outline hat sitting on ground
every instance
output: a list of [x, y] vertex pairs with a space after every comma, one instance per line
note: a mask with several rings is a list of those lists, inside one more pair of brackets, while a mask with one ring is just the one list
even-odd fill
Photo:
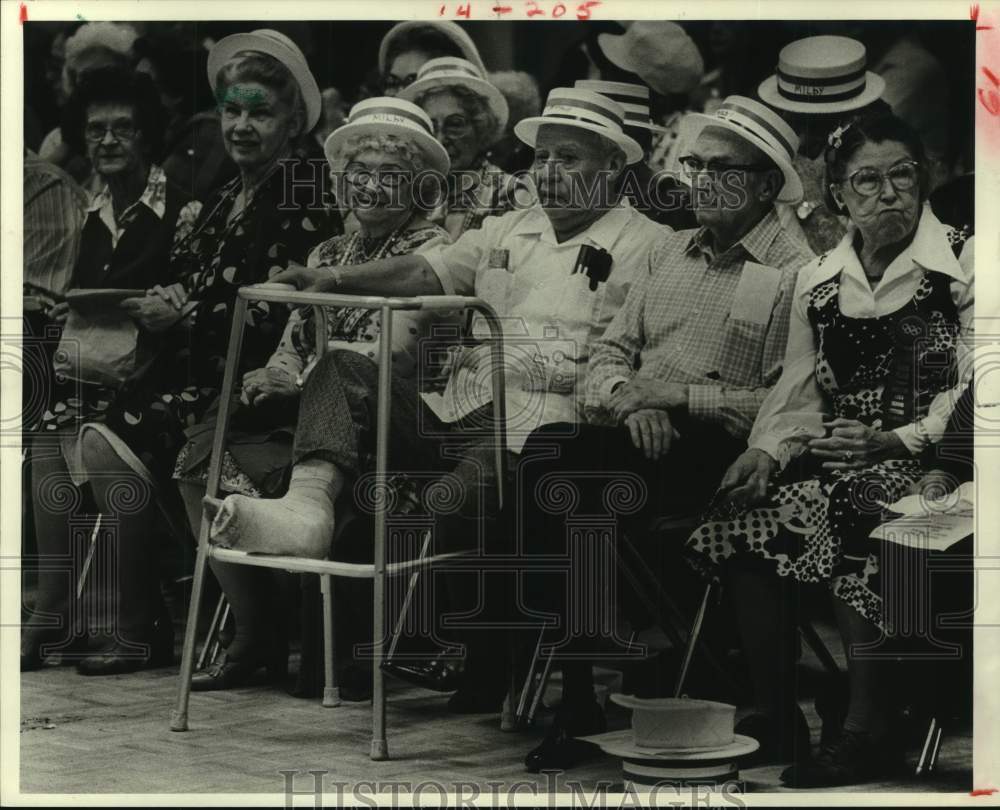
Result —
[[733, 94], [726, 98], [718, 110], [711, 114], [691, 113], [682, 119], [680, 136], [684, 143], [691, 145], [706, 126], [717, 126], [734, 133], [757, 148], [773, 161], [784, 177], [784, 183], [776, 201], [784, 203], [797, 203], [803, 196], [802, 182], [792, 162], [798, 150], [799, 138], [787, 123], [774, 111], [754, 100]]
[[758, 94], [764, 102], [775, 108], [798, 113], [826, 114], [847, 112], [864, 107], [881, 97], [886, 83], [881, 77], [867, 69], [865, 46], [857, 40], [840, 36], [823, 35], [805, 38], [791, 43], [780, 51], [777, 72], [759, 85]]
[[534, 149], [539, 128], [544, 125], [562, 125], [586, 130], [598, 134], [615, 144], [624, 154], [628, 164], [634, 163], [644, 158], [640, 144], [624, 132], [625, 112], [621, 105], [602, 95], [591, 91], [568, 88], [555, 88], [550, 92], [541, 116], [525, 118], [516, 124], [514, 130], [516, 136]]

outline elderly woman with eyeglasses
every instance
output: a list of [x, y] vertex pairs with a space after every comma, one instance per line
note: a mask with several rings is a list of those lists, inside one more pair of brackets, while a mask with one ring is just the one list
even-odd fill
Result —
[[[794, 296], [783, 374], [761, 407], [745, 452], [727, 471], [708, 521], [693, 533], [687, 543], [695, 561], [723, 578], [735, 603], [737, 623], [753, 678], [757, 710], [736, 729], [761, 741], [764, 758], [800, 760], [781, 775], [790, 786], [813, 787], [855, 783], [886, 774], [903, 753], [889, 726], [890, 695], [880, 660], [855, 651], [854, 645], [874, 644], [893, 628], [883, 625], [883, 591], [893, 583], [880, 581], [880, 546], [868, 536], [883, 519], [885, 505], [893, 503], [924, 475], [920, 455], [939, 441], [965, 382], [961, 379], [973, 315], [973, 242], [937, 220], [926, 201], [927, 182], [921, 141], [905, 123], [888, 113], [856, 117], [831, 133], [825, 156], [829, 207], [847, 214], [851, 224], [842, 242], [801, 270]], [[783, 599], [800, 584], [828, 585], [847, 656], [850, 691], [848, 712], [838, 735], [810, 762], [808, 728], [793, 699], [796, 610]]]
[[[240, 286], [263, 282], [295, 261], [303, 261], [312, 247], [338, 229], [323, 203], [320, 183], [303, 183], [292, 159], [294, 142], [318, 121], [321, 102], [318, 88], [298, 47], [276, 31], [262, 30], [223, 38], [209, 53], [208, 75], [220, 105], [223, 140], [240, 174], [207, 199], [196, 221], [169, 246], [165, 280], [155, 262], [135, 266], [155, 275], [138, 285], [151, 284], [145, 295], [128, 298], [120, 304], [155, 346], [154, 362], [121, 386], [69, 397], [52, 417], [53, 429], [79, 424], [63, 467], [39, 476], [40, 486], [53, 487], [66, 476], [73, 485], [89, 480], [99, 513], [114, 518], [118, 608], [115, 630], [97, 652], [78, 662], [82, 675], [121, 673], [172, 661], [172, 625], [163, 608], [153, 554], [147, 542], [151, 526], [183, 526], [182, 511], [171, 478], [185, 429], [196, 426], [217, 397], [228, 347], [232, 305]], [[107, 200], [96, 215], [118, 254], [127, 249], [153, 257], [161, 239], [132, 237], [131, 224], [164, 221], [173, 197], [161, 187], [131, 208], [111, 183]], [[33, 630], [22, 639], [22, 669], [41, 667], [46, 643], [69, 637], [70, 599], [62, 572], [54, 571], [37, 608], [64, 618], [61, 628]], [[243, 371], [261, 366], [272, 352], [288, 318], [287, 308], [252, 305], [241, 359]], [[130, 125], [123, 110], [112, 106], [93, 121], [93, 137], [108, 167], [126, 160], [124, 144]], [[70, 534], [64, 526], [80, 505], [79, 498], [67, 509], [54, 509], [51, 493], [38, 499], [37, 513], [52, 530], [40, 530], [54, 545], [42, 553], [69, 556]], [[103, 285], [120, 284], [113, 254], [109, 263], [87, 268]], [[51, 521], [62, 521], [62, 530], [51, 528]]]
[[486, 216], [501, 214], [512, 209], [516, 190], [525, 195], [524, 205], [530, 204], [527, 189], [516, 186], [514, 178], [488, 160], [487, 151], [502, 137], [508, 118], [508, 105], [503, 95], [474, 63], [461, 58], [443, 57], [427, 61], [419, 70], [416, 80], [400, 93], [400, 97], [412, 101], [424, 110], [432, 122], [434, 134], [446, 149], [451, 163], [451, 170], [442, 184], [443, 198], [428, 218], [441, 224], [455, 240], [467, 230], [478, 228]]
[[[308, 255], [307, 266], [315, 268], [352, 265], [411, 253], [419, 247], [450, 242], [447, 232], [427, 220], [420, 204], [419, 176], [426, 170], [447, 173], [449, 156], [431, 134], [427, 116], [409, 102], [385, 97], [365, 100], [353, 108], [348, 122], [329, 136], [324, 146], [342, 214], [354, 214], [360, 230], [321, 242]], [[236, 411], [223, 465], [222, 492], [254, 498], [279, 498], [288, 488], [298, 396], [316, 356], [314, 310], [306, 308], [293, 312], [276, 350], [266, 362], [242, 377], [241, 406]], [[231, 688], [245, 683], [261, 666], [283, 669], [270, 655], [266, 637], [275, 618], [261, 611], [260, 595], [266, 584], [266, 572], [211, 562], [215, 570], [224, 572], [221, 580], [236, 618], [237, 636], [229, 643], [225, 659], [194, 675], [191, 688], [202, 691]], [[351, 385], [354, 368], [370, 366], [377, 359], [382, 317], [378, 311], [345, 307], [327, 309], [327, 351], [337, 353], [342, 370], [342, 385]], [[178, 473], [185, 500], [193, 507], [201, 503], [214, 424], [208, 420], [179, 456]], [[394, 322], [394, 367], [405, 374], [417, 374], [417, 341], [429, 323], [426, 319], [399, 313]], [[269, 537], [271, 552], [311, 555], [306, 549], [282, 546], [282, 537]], [[362, 416], [345, 413], [336, 416], [364, 424]]]

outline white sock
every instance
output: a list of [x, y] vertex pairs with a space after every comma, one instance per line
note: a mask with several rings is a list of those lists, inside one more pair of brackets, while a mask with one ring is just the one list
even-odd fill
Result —
[[328, 554], [334, 531], [334, 503], [343, 485], [342, 475], [333, 463], [314, 459], [294, 465], [287, 494], [279, 499], [256, 499], [241, 495], [230, 495], [223, 501], [207, 498], [205, 502], [210, 515], [215, 512], [209, 539], [212, 544], [244, 551], [289, 555], [322, 559]]

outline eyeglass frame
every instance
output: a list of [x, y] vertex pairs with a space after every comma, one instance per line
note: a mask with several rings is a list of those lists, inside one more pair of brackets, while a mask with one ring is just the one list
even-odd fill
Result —
[[[873, 166], [863, 166], [844, 179], [830, 185], [841, 186], [848, 182], [853, 191], [861, 197], [873, 197], [878, 195], [884, 187], [887, 178], [895, 192], [907, 191], [920, 185], [920, 178], [919, 171], [921, 163], [911, 158], [896, 162], [884, 172]], [[906, 165], [914, 167], [915, 179], [913, 185], [901, 188], [893, 181], [889, 174], [894, 168]], [[870, 193], [866, 193], [859, 190], [855, 183], [855, 179], [858, 174], [870, 170], [876, 172], [879, 177], [879, 182], [876, 188]]]
[[[102, 125], [95, 123], [91, 124], [86, 124], [83, 129], [83, 136], [85, 141], [94, 144], [101, 144], [109, 132], [115, 140], [119, 142], [130, 142], [134, 140], [140, 132], [140, 128], [133, 123], [127, 124], [118, 124]], [[98, 138], [93, 137], [98, 127], [102, 130]], [[123, 130], [129, 130], [128, 134], [124, 134]], [[87, 130], [92, 130], [89, 134]]]
[[[690, 176], [695, 174], [712, 173], [719, 173], [731, 171], [758, 172], [773, 170], [778, 171], [776, 166], [768, 164], [716, 164], [712, 167], [713, 161], [704, 161], [692, 155], [688, 154], [679, 157], [678, 161], [684, 173]], [[701, 168], [691, 169], [686, 166], [686, 161], [696, 161], [701, 164]]]
[[[447, 136], [453, 138], [458, 138], [475, 131], [475, 124], [471, 119], [459, 113], [454, 113], [447, 117], [440, 127], [440, 135]], [[449, 124], [448, 120], [456, 117], [461, 117], [464, 122], [459, 130], [459, 125], [455, 124]], [[438, 137], [438, 132], [434, 131], [435, 137]], [[432, 129], [434, 129], [433, 124], [432, 120]]]
[[[412, 180], [412, 172], [405, 169], [393, 170], [384, 172], [380, 170], [373, 171], [366, 167], [359, 169], [352, 170], [350, 163], [344, 168], [342, 173], [345, 181], [356, 189], [364, 189], [368, 187], [373, 179], [378, 187], [390, 191], [398, 188], [407, 180]], [[394, 182], [387, 183], [383, 180], [393, 178]], [[364, 175], [366, 180], [360, 180], [359, 175]]]

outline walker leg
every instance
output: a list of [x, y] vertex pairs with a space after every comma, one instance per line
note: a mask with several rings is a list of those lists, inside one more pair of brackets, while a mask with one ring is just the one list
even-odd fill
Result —
[[681, 697], [694, 651], [699, 639], [702, 626], [713, 587], [711, 581], [706, 587], [692, 626], [675, 689], [674, 697]]
[[191, 680], [193, 669], [198, 616], [200, 614], [207, 560], [207, 544], [209, 524], [203, 517], [195, 566], [191, 597], [186, 623], [179, 676], [176, 706], [171, 717], [171, 731], [188, 731], [188, 714]]
[[322, 703], [323, 707], [336, 707], [341, 705], [340, 692], [336, 677], [333, 602], [333, 577], [329, 575], [321, 575], [320, 580], [322, 599], [323, 624], [324, 668], [324, 690]]

